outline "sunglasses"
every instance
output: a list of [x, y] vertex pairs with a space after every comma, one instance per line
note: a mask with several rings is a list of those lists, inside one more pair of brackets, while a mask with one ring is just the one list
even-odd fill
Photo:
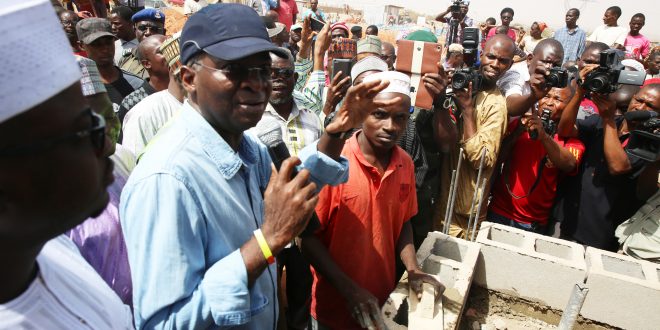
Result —
[[211, 67], [203, 64], [200, 62], [195, 62], [194, 64], [200, 65], [200, 66], [209, 70], [221, 73], [231, 80], [241, 81], [247, 79], [250, 75], [252, 73], [256, 74], [259, 78], [266, 80], [270, 80], [272, 70], [270, 65], [266, 65], [253, 67], [246, 67], [239, 64], [234, 63], [230, 63], [225, 65], [220, 69]]
[[155, 33], [159, 33], [163, 31], [163, 28], [158, 26], [152, 25], [139, 25], [135, 28], [138, 30], [142, 32], [144, 32], [148, 30], [150, 30]]
[[0, 157], [19, 156], [44, 151], [52, 148], [61, 143], [76, 141], [81, 140], [86, 138], [90, 138], [93, 147], [98, 157], [105, 147], [105, 129], [106, 123], [104, 118], [89, 108], [85, 110], [90, 117], [92, 124], [90, 128], [79, 131], [55, 138], [38, 141], [27, 145], [7, 148], [0, 151]]
[[292, 77], [295, 71], [293, 69], [279, 68], [271, 68], [271, 76], [274, 77], [279, 77], [288, 78]]

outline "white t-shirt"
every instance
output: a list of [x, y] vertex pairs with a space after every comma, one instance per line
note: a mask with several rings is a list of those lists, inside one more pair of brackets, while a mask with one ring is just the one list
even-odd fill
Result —
[[199, 1], [191, 0], [185, 0], [184, 5], [184, 15], [188, 15], [193, 14], [202, 9], [202, 8], [207, 6], [208, 4], [206, 0], [197, 0]]
[[122, 128], [123, 132], [122, 146], [132, 152], [138, 160], [148, 143], [156, 134], [161, 127], [163, 127], [176, 112], [181, 109], [182, 105], [167, 89], [148, 96], [137, 104], [126, 114]]
[[597, 42], [601, 42], [611, 47], [615, 43], [623, 46], [625, 44], [625, 40], [628, 33], [627, 29], [621, 26], [612, 27], [603, 25], [597, 27], [587, 39], [589, 41]]
[[62, 235], [47, 242], [38, 256], [37, 261], [39, 269], [37, 277], [20, 296], [7, 303], [0, 305], [0, 329], [79, 329], [83, 328], [104, 329], [133, 329], [131, 312], [129, 307], [123, 304], [119, 298], [85, 260], [81, 256], [76, 246], [66, 237]]
[[528, 54], [532, 54], [536, 46], [542, 39], [536, 39], [531, 36], [531, 35], [527, 35], [523, 37], [524, 45], [524, 51]]

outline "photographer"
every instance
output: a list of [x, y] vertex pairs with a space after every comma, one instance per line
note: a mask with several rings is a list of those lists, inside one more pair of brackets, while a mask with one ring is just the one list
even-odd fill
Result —
[[[443, 158], [440, 172], [442, 184], [438, 201], [437, 215], [445, 215], [447, 204], [452, 170], [456, 169], [459, 153], [459, 148], [463, 148], [465, 152], [465, 162], [456, 181], [458, 189], [449, 234], [458, 237], [465, 235], [469, 216], [473, 211], [470, 206], [474, 192], [478, 185], [477, 178], [483, 150], [485, 151], [483, 178], [490, 178], [498, 156], [502, 137], [506, 129], [507, 116], [505, 99], [497, 88], [496, 81], [512, 66], [515, 45], [511, 39], [503, 35], [497, 35], [489, 40], [481, 56], [481, 62], [478, 72], [481, 79], [481, 86], [475, 86], [470, 82], [467, 89], [454, 90], [457, 106], [460, 113], [456, 112], [458, 133], [461, 141], [452, 147], [447, 155]], [[436, 216], [434, 223], [437, 231], [441, 228], [445, 219], [441, 216]], [[485, 212], [482, 212], [480, 220], [485, 219]], [[477, 92], [472, 93], [473, 89]]]
[[506, 98], [507, 109], [510, 116], [519, 116], [529, 111], [531, 107], [544, 97], [553, 86], [548, 86], [546, 78], [550, 73], [551, 68], [561, 66], [564, 54], [563, 47], [559, 42], [553, 39], [544, 39], [537, 44], [533, 53], [527, 56], [527, 65], [522, 65], [516, 64], [497, 81], [497, 85], [505, 96]]
[[469, 3], [459, 0], [452, 3], [445, 11], [437, 15], [435, 20], [449, 25], [445, 38], [445, 43], [446, 47], [454, 43], [462, 43], [463, 39], [463, 34], [464, 28], [473, 26], [474, 20], [467, 16], [469, 9]]
[[[592, 93], [591, 98], [599, 110], [599, 115], [593, 115], [581, 120], [576, 120], [578, 109], [577, 104], [586, 93], [585, 88], [579, 85], [576, 93], [562, 115], [559, 130], [560, 136], [578, 136], [585, 145], [584, 164], [581, 173], [573, 180], [567, 180], [563, 186], [564, 196], [560, 203], [560, 219], [562, 216], [561, 237], [598, 248], [616, 251], [618, 245], [614, 235], [615, 228], [622, 222], [632, 216], [643, 203], [644, 197], [637, 194], [637, 186], [638, 178], [643, 171], [646, 163], [639, 158], [626, 153], [624, 146], [628, 143], [629, 133], [636, 128], [636, 123], [627, 121], [621, 116], [615, 116], [617, 103], [607, 95]], [[649, 84], [635, 94], [628, 107], [627, 112], [652, 110], [660, 112], [660, 84]], [[596, 66], [586, 65], [580, 73], [582, 81]]]
[[[510, 134], [504, 141], [511, 141], [511, 152], [504, 160], [504, 167], [493, 187], [492, 199], [489, 206], [488, 220], [526, 230], [544, 234], [555, 197], [559, 180], [565, 175], [575, 175], [584, 151], [584, 144], [576, 138], [559, 138], [554, 131], [564, 109], [571, 98], [573, 90], [569, 87], [552, 89], [538, 103], [538, 111], [542, 111], [541, 117], [535, 112], [511, 123], [509, 127]], [[507, 143], [503, 142], [502, 153], [505, 153]]]

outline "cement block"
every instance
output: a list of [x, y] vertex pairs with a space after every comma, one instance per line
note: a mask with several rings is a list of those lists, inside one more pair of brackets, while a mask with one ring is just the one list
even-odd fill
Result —
[[394, 291], [382, 308], [382, 314], [388, 329], [457, 329], [459, 324], [464, 304], [467, 298], [479, 252], [479, 244], [448, 236], [438, 232], [431, 232], [417, 251], [417, 261], [423, 271], [436, 276], [446, 288], [441, 300], [435, 302], [431, 312], [424, 297], [422, 303], [409, 291], [407, 274], [404, 274]]
[[586, 264], [584, 258], [584, 247], [578, 244], [521, 230], [511, 227], [487, 222], [483, 222], [476, 240], [481, 246], [480, 254], [475, 271], [475, 283], [482, 287], [519, 297], [558, 309], [563, 310], [569, 300], [573, 287], [577, 283], [583, 283], [586, 277]]
[[589, 267], [586, 285], [589, 289], [581, 313], [583, 317], [599, 321], [610, 325], [627, 329], [657, 329], [660, 322], [660, 283], [658, 279], [660, 271], [660, 265], [627, 256], [589, 247], [586, 251], [586, 260]]

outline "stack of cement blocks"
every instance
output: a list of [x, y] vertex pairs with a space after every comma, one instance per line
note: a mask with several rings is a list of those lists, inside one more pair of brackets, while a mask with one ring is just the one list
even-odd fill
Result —
[[657, 329], [660, 325], [660, 265], [589, 247], [585, 250], [582, 245], [528, 232], [502, 225], [485, 222], [481, 226], [477, 239], [481, 247], [475, 274], [475, 283], [482, 287], [531, 301], [563, 311], [569, 300], [572, 290], [576, 283], [586, 283], [588, 292], [580, 314], [585, 318], [617, 327], [629, 329]]
[[476, 241], [481, 244], [481, 252], [476, 269], [475, 283], [482, 287], [507, 294], [511, 296], [518, 297], [560, 310], [565, 308], [576, 283], [583, 283], [587, 274], [587, 267], [584, 257], [585, 251], [582, 245], [559, 239], [531, 233], [511, 227], [487, 222], [482, 222]]
[[451, 237], [438, 232], [431, 232], [417, 251], [417, 260], [423, 271], [436, 276], [446, 288], [441, 299], [434, 301], [432, 294], [425, 294], [420, 302], [410, 291], [405, 274], [383, 307], [382, 314], [386, 324], [389, 329], [453, 329], [457, 329], [469, 291], [479, 252], [479, 244]]
[[589, 247], [586, 251], [586, 261], [589, 267], [586, 284], [589, 290], [581, 312], [583, 317], [626, 329], [660, 329], [660, 265], [645, 261], [641, 261], [628, 256], [613, 253]]

